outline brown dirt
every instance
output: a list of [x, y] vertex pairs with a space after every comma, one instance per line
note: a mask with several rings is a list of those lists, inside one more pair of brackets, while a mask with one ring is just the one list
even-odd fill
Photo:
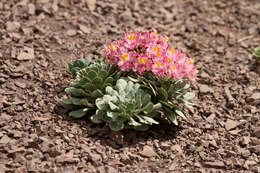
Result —
[[[116, 0], [70, 0], [0, 0], [0, 161], [0, 172], [110, 172], [217, 172], [260, 172], [260, 120], [260, 78], [252, 59], [252, 49], [260, 44], [260, 5], [259, 0], [215, 0], [128, 0], [124, 1]], [[170, 126], [167, 122], [153, 128], [147, 132], [125, 131], [121, 133], [113, 133], [106, 127], [93, 125], [88, 121], [70, 119], [59, 103], [64, 94], [64, 89], [69, 86], [71, 78], [66, 72], [66, 64], [77, 58], [91, 56], [95, 58], [102, 56], [104, 45], [120, 37], [126, 31], [145, 30], [155, 28], [160, 34], [167, 34], [175, 47], [183, 50], [196, 59], [196, 65], [199, 71], [197, 83], [193, 86], [197, 96], [194, 102], [198, 105], [193, 109], [187, 110], [190, 121], [181, 123], [178, 128]]]

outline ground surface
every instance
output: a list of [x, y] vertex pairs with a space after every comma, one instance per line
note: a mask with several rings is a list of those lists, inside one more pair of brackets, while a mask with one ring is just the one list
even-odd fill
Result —
[[[161, 172], [260, 172], [260, 120], [260, 77], [251, 58], [253, 48], [260, 44], [260, 4], [259, 0], [158, 0], [104, 0], [95, 2], [94, 0], [0, 0], [0, 7], [0, 172], [106, 172]], [[64, 94], [64, 89], [69, 86], [71, 78], [66, 72], [66, 64], [77, 58], [91, 56], [95, 58], [102, 56], [105, 44], [122, 36], [125, 31], [145, 30], [155, 28], [159, 33], [169, 35], [171, 44], [175, 47], [185, 51], [196, 60], [196, 65], [199, 71], [197, 83], [193, 87], [197, 95], [194, 101], [197, 106], [187, 111], [190, 121], [181, 123], [179, 128], [173, 127], [167, 123], [155, 126], [147, 132], [126, 131], [121, 133], [113, 133], [106, 127], [96, 126], [85, 120], [76, 121], [69, 118], [59, 103]]]

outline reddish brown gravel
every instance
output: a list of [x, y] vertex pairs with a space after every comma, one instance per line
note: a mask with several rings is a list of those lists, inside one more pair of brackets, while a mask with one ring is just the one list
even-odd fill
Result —
[[[98, 173], [137, 172], [168, 173], [177, 172], [226, 173], [233, 172], [260, 173], [260, 75], [252, 57], [252, 50], [260, 44], [260, 0], [123, 0], [0, 0], [0, 7], [0, 172], [56, 172], [60, 173], [81, 172]], [[194, 102], [197, 106], [192, 109], [187, 109], [189, 122], [182, 121], [179, 127], [173, 127], [166, 121], [146, 132], [127, 131], [119, 132], [111, 132], [106, 126], [94, 125], [87, 120], [74, 120], [68, 117], [66, 111], [58, 104], [65, 95], [64, 89], [69, 86], [72, 77], [66, 73], [66, 64], [78, 58], [89, 57], [98, 58], [103, 56], [104, 45], [121, 37], [125, 31], [147, 30], [155, 28], [159, 33], [168, 35], [172, 45], [188, 53], [188, 55], [195, 58], [198, 71], [198, 79], [193, 88], [197, 95]]]

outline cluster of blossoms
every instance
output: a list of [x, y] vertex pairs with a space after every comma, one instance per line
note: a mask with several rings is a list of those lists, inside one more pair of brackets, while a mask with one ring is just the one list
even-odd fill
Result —
[[141, 74], [142, 74], [146, 71], [152, 71], [155, 75], [162, 76], [166, 76], [169, 78], [181, 79], [182, 78], [188, 78], [192, 81], [195, 81], [196, 71], [193, 59], [187, 57], [185, 53], [181, 52], [180, 50], [176, 50], [168, 44], [168, 37], [160, 35], [153, 31], [149, 31], [141, 32], [142, 31], [134, 33], [126, 33], [124, 38], [118, 41], [111, 42], [105, 51], [105, 55], [109, 63], [119, 66], [120, 69], [124, 71], [128, 70], [132, 70]]

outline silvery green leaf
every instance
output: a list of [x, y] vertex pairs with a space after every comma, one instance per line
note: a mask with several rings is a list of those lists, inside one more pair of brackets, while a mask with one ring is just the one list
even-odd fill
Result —
[[260, 56], [260, 47], [258, 47], [254, 49], [255, 54], [258, 56]]
[[118, 95], [118, 92], [111, 87], [112, 86], [107, 86], [105, 90], [106, 90], [106, 93], [113, 96], [114, 95]]
[[111, 121], [116, 121], [116, 120], [120, 115], [120, 113], [116, 112], [110, 112], [110, 111], [105, 114], [113, 120]]
[[186, 100], [190, 100], [194, 98], [195, 97], [195, 93], [193, 92], [187, 92], [187, 93], [183, 95], [183, 99]]
[[91, 103], [89, 103], [88, 99], [85, 98], [80, 100], [82, 106], [83, 105], [89, 107], [93, 107], [91, 108], [95, 107], [95, 105]]
[[187, 101], [183, 100], [183, 103], [186, 107], [191, 108], [196, 104], [191, 103]]
[[116, 86], [119, 91], [122, 90], [124, 90], [126, 88], [127, 84], [127, 83], [124, 79], [121, 79], [117, 80]]
[[153, 124], [160, 124], [152, 118], [147, 116], [139, 115], [137, 116], [136, 114], [136, 116], [139, 120], [141, 123], [152, 125]]
[[115, 131], [119, 131], [123, 129], [124, 127], [124, 122], [120, 121], [110, 121], [109, 124], [109, 128], [110, 126], [111, 130]]
[[109, 100], [108, 104], [111, 110], [114, 111], [119, 110], [119, 107], [115, 105], [115, 104], [110, 101]]
[[177, 109], [175, 109], [175, 113], [177, 114], [184, 119], [187, 120], [187, 118], [183, 112]]
[[97, 98], [95, 102], [98, 109], [102, 110], [106, 110], [108, 106], [106, 102], [101, 98]]
[[135, 118], [130, 117], [130, 120], [128, 124], [132, 126], [139, 126], [142, 125], [133, 119]]
[[82, 118], [83, 117], [88, 113], [82, 109], [78, 109], [80, 110], [77, 110], [69, 112], [69, 115], [74, 118]]

